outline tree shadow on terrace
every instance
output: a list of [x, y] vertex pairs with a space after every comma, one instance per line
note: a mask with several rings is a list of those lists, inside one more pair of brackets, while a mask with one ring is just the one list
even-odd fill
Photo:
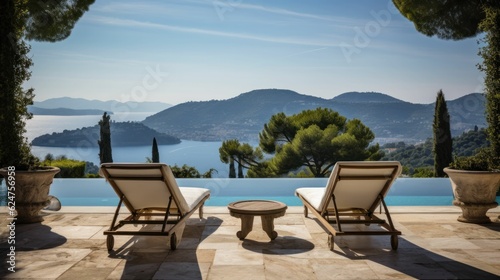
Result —
[[[498, 257], [498, 246], [489, 248], [488, 244], [494, 244], [500, 240], [500, 222], [496, 221], [490, 224], [481, 225], [460, 223], [453, 223], [442, 225], [437, 224], [436, 227], [443, 227], [450, 231], [451, 235], [446, 236], [447, 232], [439, 232], [434, 228], [419, 236], [411, 236], [405, 237], [405, 232], [399, 238], [399, 247], [397, 251], [391, 251], [388, 237], [363, 236], [367, 241], [353, 237], [336, 237], [335, 253], [353, 260], [368, 260], [375, 266], [375, 270], [392, 274], [396, 271], [408, 276], [418, 279], [498, 279], [500, 276], [484, 270], [489, 266], [493, 268], [499, 266], [494, 262]], [[405, 223], [405, 227], [417, 230], [423, 229], [425, 225], [416, 223]], [[365, 246], [368, 242], [372, 246]]]
[[[22, 265], [19, 269], [20, 261], [26, 260], [33, 261], [42, 260], [46, 254], [54, 254], [48, 251], [42, 252], [43, 250], [55, 248], [63, 245], [67, 242], [67, 238], [52, 231], [51, 227], [41, 223], [25, 224], [16, 224], [14, 228], [9, 227], [10, 219], [4, 219], [5, 215], [0, 215], [2, 221], [0, 224], [2, 227], [2, 231], [0, 237], [1, 242], [0, 245], [0, 260], [2, 263], [2, 270], [0, 270], [0, 278], [3, 278], [13, 272], [8, 270], [10, 267], [15, 266], [16, 273], [22, 270]], [[19, 256], [18, 252], [26, 252], [28, 251], [34, 251], [30, 256], [26, 255], [22, 257]], [[10, 250], [12, 246], [15, 250]], [[35, 256], [39, 256], [39, 258], [35, 258]]]
[[[172, 279], [204, 279], [203, 275], [207, 273], [211, 263], [210, 250], [198, 249], [198, 245], [213, 231], [223, 223], [219, 218], [209, 216], [203, 219], [193, 218], [188, 219], [182, 234], [177, 236], [180, 241], [175, 251], [170, 249], [170, 237], [160, 236], [115, 236], [115, 246], [120, 246], [115, 250], [109, 253], [109, 257], [123, 259], [126, 260], [120, 278], [132, 278], [141, 279], [164, 278], [166, 274]], [[149, 225], [144, 227], [144, 230], [151, 231], [153, 226]]]

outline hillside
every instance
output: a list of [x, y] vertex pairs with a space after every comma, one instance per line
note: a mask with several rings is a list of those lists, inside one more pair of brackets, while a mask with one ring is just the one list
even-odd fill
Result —
[[[413, 173], [414, 169], [420, 167], [425, 167], [434, 168], [433, 141], [432, 139], [428, 139], [424, 142], [416, 145], [407, 145], [403, 143], [391, 143], [381, 146], [386, 152], [386, 154], [382, 160], [395, 160], [401, 162], [401, 164], [409, 169], [410, 174]], [[487, 134], [485, 129], [479, 129], [477, 130], [471, 130], [453, 138], [453, 156], [470, 156], [475, 154], [479, 148], [484, 148], [488, 146]]]
[[399, 103], [403, 101], [382, 93], [370, 92], [349, 92], [338, 95], [331, 100], [335, 102], [350, 103], [389, 103], [394, 102]]
[[[217, 100], [198, 102], [189, 102], [177, 105], [146, 118], [143, 123], [153, 129], [173, 135], [185, 140], [217, 141], [235, 138], [244, 141], [258, 141], [258, 134], [274, 113], [283, 112], [288, 115], [299, 113], [300, 111], [320, 107], [330, 108], [349, 119], [358, 118], [375, 132], [377, 140], [383, 143], [388, 142], [404, 141], [411, 143], [424, 141], [432, 135], [432, 123], [434, 111], [434, 104], [414, 104], [397, 99], [381, 93], [366, 93], [352, 92], [343, 94], [331, 99], [326, 99], [300, 94], [294, 91], [278, 89], [263, 89], [248, 92], [226, 100]], [[447, 102], [452, 122], [452, 134], [457, 135], [476, 126], [485, 127], [484, 108], [484, 97], [480, 94], [471, 94], [461, 98]]]
[[62, 97], [60, 98], [54, 98], [41, 101], [35, 101], [33, 106], [45, 109], [50, 109], [63, 108], [80, 110], [83, 109], [95, 109], [110, 112], [159, 112], [172, 106], [170, 104], [158, 102], [136, 102], [132, 101], [122, 102], [112, 100], [108, 101], [92, 100], [81, 98]]
[[[158, 145], [162, 145], [177, 144], [181, 142], [180, 139], [163, 133], [160, 133], [138, 122], [113, 122], [110, 124], [111, 132], [111, 144], [116, 147], [123, 146], [141, 146], [152, 145], [153, 136], [156, 138]], [[60, 147], [96, 147], [98, 146], [97, 142], [100, 134], [100, 128], [98, 124], [94, 126], [73, 130], [65, 130], [60, 133], [55, 133], [42, 135], [32, 140], [32, 145], [37, 146]]]
[[[48, 115], [65, 116], [69, 116], [92, 115], [101, 115], [106, 111], [95, 109], [77, 109], [59, 108], [49, 109], [45, 108], [41, 108], [33, 106], [28, 106], [28, 111], [33, 114], [36, 115]], [[112, 114], [112, 112], [108, 112], [108, 114]]]

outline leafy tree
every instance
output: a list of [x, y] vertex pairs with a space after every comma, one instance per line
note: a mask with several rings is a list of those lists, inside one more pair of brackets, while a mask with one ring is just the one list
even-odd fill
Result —
[[159, 157], [159, 152], [157, 142], [155, 137], [153, 138], [152, 151], [152, 162], [154, 163], [158, 163], [160, 162]]
[[33, 103], [34, 89], [23, 90], [23, 83], [29, 79], [31, 75], [29, 67], [33, 65], [32, 61], [28, 56], [30, 48], [24, 39], [53, 42], [65, 39], [70, 35], [72, 29], [78, 20], [95, 0], [70, 0], [52, 1], [18, 0], [1, 0], [0, 5], [0, 109], [1, 114], [0, 119], [0, 167], [7, 166], [16, 166], [20, 169], [27, 169], [36, 163], [36, 158], [30, 153], [30, 146], [24, 136], [26, 119], [32, 118], [26, 107]]
[[436, 36], [440, 38], [457, 40], [475, 36], [482, 32], [487, 33], [482, 41], [486, 44], [481, 48], [479, 53], [484, 60], [478, 68], [485, 72], [486, 116], [488, 124], [488, 136], [492, 151], [492, 155], [497, 166], [500, 160], [500, 115], [500, 70], [500, 25], [500, 1], [496, 0], [458, 1], [426, 0], [392, 0], [395, 5], [404, 16], [414, 23], [418, 31], [429, 36]]
[[238, 178], [243, 178], [243, 168], [249, 169], [249, 168], [258, 166], [263, 156], [261, 151], [259, 148], [255, 149], [248, 143], [241, 143], [236, 139], [229, 140], [223, 141], [222, 146], [219, 148], [220, 158], [223, 163], [230, 163], [230, 168], [229, 177], [235, 179], [236, 175], [234, 167], [234, 163], [236, 162], [238, 166]]
[[[313, 110], [305, 110], [298, 114], [290, 116], [280, 113], [273, 115], [268, 123], [264, 125], [263, 131], [259, 134], [260, 146], [264, 152], [275, 155], [268, 162], [262, 175], [267, 176], [273, 175], [278, 176], [305, 166], [315, 177], [326, 177], [335, 163], [340, 160], [379, 160], [383, 154], [379, 149], [379, 145], [369, 146], [375, 135], [358, 119], [348, 120], [331, 109], [319, 108]], [[253, 167], [252, 174], [260, 174], [258, 170]], [[263, 171], [261, 165], [259, 171]]]
[[242, 143], [238, 148], [238, 156], [236, 160], [238, 164], [238, 178], [244, 178], [242, 168], [248, 169], [259, 166], [263, 158], [263, 155], [261, 150], [258, 146], [255, 150], [249, 143]]
[[446, 173], [442, 170], [449, 165], [452, 161], [452, 139], [450, 127], [450, 117], [443, 92], [440, 90], [437, 95], [435, 106], [433, 129], [434, 140], [433, 143], [434, 165], [434, 172], [436, 177], [445, 177]]
[[235, 164], [235, 160], [234, 160], [238, 152], [239, 141], [235, 139], [231, 140], [223, 141], [222, 145], [219, 149], [220, 158], [221, 162], [228, 164], [229, 164], [229, 178], [236, 178]]
[[59, 155], [54, 159], [59, 160], [67, 160], [68, 159], [66, 155]]
[[109, 119], [110, 121], [110, 117], [105, 111], [102, 118], [103, 119], [99, 121], [100, 131], [100, 140], [98, 140], [99, 149], [99, 153], [100, 163], [111, 163], [113, 162], [112, 158], [111, 141], [111, 135], [110, 124]]
[[454, 1], [432, 0], [393, 0], [393, 2], [399, 10], [401, 14], [414, 23], [416, 29], [420, 32], [428, 36], [436, 36], [442, 39], [447, 39], [458, 40], [475, 36], [481, 31], [479, 27], [480, 22], [485, 18], [485, 11], [483, 6], [489, 2], [495, 2], [495, 0], [491, 1], [488, 0], [484, 1], [470, 1], [458, 0]]
[[45, 162], [49, 163], [50, 166], [50, 163], [50, 162], [54, 160], [54, 155], [50, 153], [47, 153], [44, 158], [44, 162]]
[[172, 173], [174, 174], [174, 177], [179, 178], [211, 178], [213, 172], [216, 172], [216, 170], [212, 168], [203, 174], [199, 174], [201, 173], [194, 167], [184, 164], [181, 168], [177, 165], [171, 166]]
[[419, 168], [415, 168], [415, 169], [412, 176], [414, 178], [428, 178], [435, 177], [435, 174], [433, 168], [425, 167], [417, 167]]

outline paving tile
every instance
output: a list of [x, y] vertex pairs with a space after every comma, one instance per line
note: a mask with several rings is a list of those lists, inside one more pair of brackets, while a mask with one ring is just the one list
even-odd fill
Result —
[[225, 250], [221, 249], [216, 251], [213, 263], [213, 265], [239, 265], [246, 264], [250, 266], [255, 265], [263, 265], [264, 261], [263, 260], [263, 256], [262, 252], [246, 250]]
[[4, 276], [3, 275], [4, 279], [55, 279], [63, 274], [75, 264], [75, 262], [67, 261], [35, 261], [27, 263], [29, 265], [25, 265], [20, 262], [14, 273], [8, 274]]
[[161, 262], [147, 263], [135, 263], [124, 261], [122, 261], [108, 276], [106, 279], [152, 279], [158, 270], [161, 265]]
[[254, 265], [241, 263], [240, 265], [217, 265], [213, 264], [210, 269], [210, 271], [207, 279], [210, 280], [266, 280], [265, 269], [263, 265]]
[[[442, 207], [434, 209], [413, 207], [398, 207], [392, 215], [396, 228], [402, 231], [397, 252], [391, 249], [389, 236], [335, 236], [334, 251], [329, 250], [327, 243], [327, 233], [314, 217], [303, 217], [302, 207], [289, 208], [285, 216], [275, 219], [275, 229], [279, 236], [272, 242], [262, 229], [260, 219], [255, 218], [253, 229], [244, 241], [235, 237], [241, 226], [241, 220], [230, 216], [225, 207], [205, 207], [205, 219], [199, 219], [195, 213], [182, 229], [182, 238], [177, 250], [170, 250], [169, 237], [151, 236], [115, 236], [114, 251], [108, 252], [106, 246], [106, 238], [103, 234], [112, 218], [112, 214], [93, 213], [63, 213], [45, 214], [45, 221], [40, 224], [19, 225], [16, 229], [16, 273], [0, 272], [0, 278], [37, 279], [41, 278], [56, 279], [272, 279], [435, 279], [451, 278], [500, 279], [500, 230], [499, 211], [487, 214], [496, 222], [485, 225], [465, 224], [456, 220], [460, 212], [452, 207]], [[0, 253], [4, 256], [9, 249], [5, 227], [0, 233]], [[143, 228], [130, 225], [128, 229], [139, 230]], [[146, 226], [149, 230], [155, 226]]]
[[214, 249], [200, 249], [196, 250], [188, 249], [187, 250], [183, 249], [178, 249], [174, 251], [170, 251], [165, 259], [165, 262], [181, 262], [185, 263], [188, 262], [192, 262], [196, 263], [198, 262], [209, 263], [213, 262], [216, 250]]
[[265, 275], [266, 279], [315, 279], [314, 271], [309, 262], [309, 260], [307, 260], [285, 256], [278, 258], [274, 255], [264, 255], [264, 261]]
[[334, 262], [327, 260], [316, 260], [311, 262], [311, 266], [314, 273], [316, 279], [380, 279], [365, 261], [355, 261], [355, 262], [348, 260], [337, 260]]
[[64, 280], [87, 279], [107, 279], [107, 278], [111, 273], [114, 269], [114, 268], [105, 267], [105, 268], [100, 267], [96, 268], [89, 269], [84, 267], [71, 267], [66, 271], [59, 277], [56, 279], [60, 280]]
[[154, 275], [151, 279], [163, 279], [182, 280], [203, 279], [207, 279], [210, 266], [210, 263], [206, 263], [202, 262], [199, 263], [195, 262], [168, 262], [160, 265], [159, 269]]

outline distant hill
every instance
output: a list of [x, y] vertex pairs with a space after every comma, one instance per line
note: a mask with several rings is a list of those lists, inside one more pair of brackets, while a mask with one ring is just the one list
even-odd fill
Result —
[[[368, 93], [352, 92], [343, 94], [331, 99], [327, 99], [301, 94], [290, 90], [276, 89], [262, 89], [244, 93], [230, 99], [183, 103], [172, 107], [146, 118], [142, 123], [156, 130], [174, 135], [182, 139], [204, 141], [217, 141], [235, 138], [244, 141], [258, 141], [258, 134], [273, 114], [280, 112], [290, 115], [309, 109], [314, 109], [318, 107], [330, 108], [349, 119], [358, 118], [374, 132], [378, 141], [385, 142], [405, 141], [410, 142], [420, 142], [432, 136], [432, 125], [434, 110], [434, 104], [414, 104], [391, 97], [385, 94], [372, 92]], [[452, 134], [457, 135], [468, 129], [473, 129], [475, 125], [482, 127], [486, 126], [484, 114], [484, 97], [478, 93], [465, 96], [455, 100], [447, 101], [448, 107], [451, 117]]]
[[[28, 106], [28, 111], [33, 114], [36, 115], [45, 115], [68, 116], [91, 115], [101, 115], [106, 111], [94, 109], [77, 109], [59, 108], [51, 109], [35, 107], [36, 106]], [[108, 114], [112, 114], [112, 112], [108, 112]]]
[[159, 102], [136, 102], [130, 101], [126, 102], [110, 101], [91, 100], [80, 98], [62, 97], [60, 98], [54, 98], [43, 101], [35, 101], [33, 106], [46, 109], [66, 108], [71, 109], [95, 109], [110, 112], [159, 112], [172, 106], [170, 104]]
[[335, 102], [350, 103], [393, 103], [391, 102], [399, 103], [404, 101], [402, 101], [386, 94], [374, 92], [349, 92], [338, 95], [331, 100]]
[[[162, 145], [177, 144], [181, 142], [179, 138], [162, 133], [160, 133], [138, 122], [110, 122], [111, 134], [111, 143], [113, 147], [128, 146], [147, 146], [152, 145], [153, 136], [156, 138], [158, 145]], [[59, 147], [96, 147], [98, 146], [97, 142], [100, 134], [100, 128], [98, 124], [94, 126], [73, 130], [65, 130], [60, 133], [55, 133], [42, 135], [32, 140], [32, 145], [38, 146]]]
[[[409, 168], [409, 173], [412, 174], [415, 168], [423, 167], [434, 168], [433, 147], [433, 139], [429, 139], [424, 142], [414, 145], [407, 145], [404, 143], [393, 143], [382, 145], [382, 149], [386, 151], [386, 153], [382, 160], [394, 160], [398, 161], [405, 167]], [[485, 129], [471, 130], [455, 137], [453, 137], [452, 146], [453, 144], [453, 157], [470, 156], [476, 153], [478, 148], [484, 148], [488, 146], [487, 134]]]

